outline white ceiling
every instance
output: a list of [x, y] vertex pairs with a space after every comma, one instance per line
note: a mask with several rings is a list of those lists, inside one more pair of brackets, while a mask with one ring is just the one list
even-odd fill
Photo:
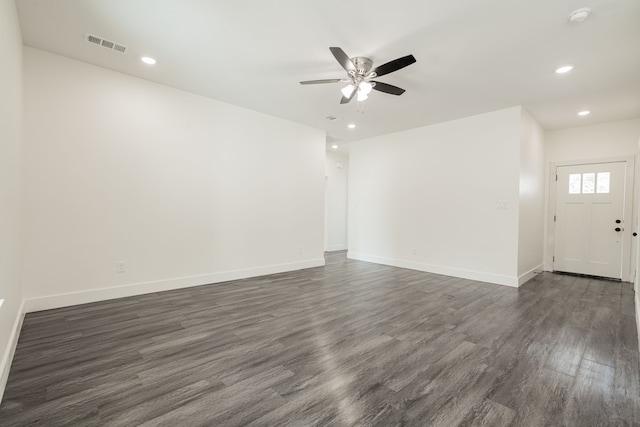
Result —
[[[16, 0], [26, 45], [325, 130], [329, 140], [342, 143], [523, 104], [546, 130], [640, 117], [640, 0], [404, 0], [388, 1], [304, 0]], [[299, 80], [342, 78], [347, 75], [330, 53], [329, 46], [338, 46], [351, 56], [368, 56], [378, 65], [412, 53], [418, 63], [378, 79], [407, 90], [400, 97], [374, 91], [358, 110], [357, 102], [339, 105], [341, 84], [301, 86]], [[85, 42], [85, 32], [128, 46], [128, 53], [123, 55]], [[579, 7], [592, 7], [592, 15], [582, 24], [571, 24], [566, 16]], [[576, 66], [567, 76], [554, 74], [556, 67], [568, 63]], [[153, 67], [140, 63], [140, 55], [154, 56], [159, 62]], [[575, 113], [588, 108], [593, 114], [583, 118]], [[357, 129], [346, 129], [349, 122], [357, 123]], [[324, 119], [329, 115], [340, 118], [334, 121]]]

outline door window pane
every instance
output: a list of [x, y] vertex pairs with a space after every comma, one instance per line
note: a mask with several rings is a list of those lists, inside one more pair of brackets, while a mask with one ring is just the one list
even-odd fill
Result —
[[582, 193], [586, 194], [590, 194], [595, 192], [595, 173], [585, 173], [584, 175], [583, 173], [583, 178]]
[[599, 172], [597, 175], [597, 193], [609, 193], [610, 181], [610, 172]]
[[581, 190], [581, 174], [570, 174], [569, 177], [569, 194], [580, 194]]

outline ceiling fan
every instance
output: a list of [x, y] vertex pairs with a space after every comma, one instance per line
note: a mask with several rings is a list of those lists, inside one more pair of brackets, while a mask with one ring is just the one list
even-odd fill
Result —
[[372, 89], [382, 92], [395, 95], [399, 95], [404, 94], [405, 90], [396, 86], [381, 82], [372, 80], [374, 78], [388, 74], [403, 68], [416, 62], [416, 60], [413, 55], [408, 55], [391, 61], [372, 69], [373, 63], [370, 58], [362, 57], [358, 57], [350, 58], [340, 47], [330, 47], [330, 50], [338, 62], [348, 72], [348, 77], [341, 79], [328, 79], [304, 81], [299, 82], [303, 85], [331, 83], [348, 83], [348, 86], [342, 89], [343, 95], [340, 104], [345, 104], [349, 102], [357, 95], [357, 100], [361, 101], [365, 100]]

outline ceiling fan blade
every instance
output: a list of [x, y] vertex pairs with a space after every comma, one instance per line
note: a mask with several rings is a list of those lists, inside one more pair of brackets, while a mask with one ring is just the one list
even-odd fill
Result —
[[416, 60], [413, 55], [407, 55], [384, 64], [375, 68], [372, 72], [376, 72], [376, 76], [382, 76], [393, 72], [403, 68], [416, 62]]
[[373, 85], [373, 89], [379, 91], [390, 94], [397, 95], [402, 95], [405, 91], [405, 90], [396, 86], [376, 81], [371, 81], [371, 83], [375, 83], [375, 85]]
[[301, 81], [300, 84], [303, 85], [316, 84], [333, 83], [337, 83], [341, 81], [343, 79], [321, 79], [319, 80]]
[[330, 47], [330, 50], [338, 62], [347, 72], [354, 73], [357, 71], [355, 66], [347, 54], [339, 47]]

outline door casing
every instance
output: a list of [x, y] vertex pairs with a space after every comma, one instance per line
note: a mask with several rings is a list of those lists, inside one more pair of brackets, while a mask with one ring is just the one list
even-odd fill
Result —
[[640, 237], [632, 237], [632, 233], [637, 231], [637, 213], [635, 209], [636, 204], [637, 192], [635, 178], [635, 156], [624, 156], [620, 157], [583, 160], [556, 162], [550, 163], [549, 172], [549, 188], [547, 222], [547, 238], [545, 262], [545, 266], [548, 271], [552, 271], [553, 267], [553, 263], [555, 236], [555, 226], [554, 217], [556, 209], [557, 183], [555, 179], [557, 166], [573, 166], [594, 164], [598, 163], [621, 162], [627, 162], [625, 181], [631, 185], [625, 185], [624, 204], [624, 217], [632, 219], [627, 224], [626, 220], [623, 232], [622, 281], [628, 282], [634, 280], [636, 272], [635, 253], [635, 249], [636, 239]]

